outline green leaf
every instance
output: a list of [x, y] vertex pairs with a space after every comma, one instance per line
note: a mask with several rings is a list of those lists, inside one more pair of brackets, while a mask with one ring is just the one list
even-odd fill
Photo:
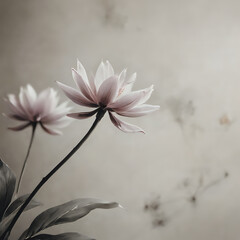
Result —
[[44, 234], [38, 235], [32, 238], [29, 238], [29, 240], [96, 240], [85, 236], [78, 233], [74, 233], [70, 232], [69, 233], [65, 233], [56, 235]]
[[30, 226], [22, 235], [19, 240], [22, 240], [26, 238], [30, 238], [40, 231], [55, 225], [71, 222], [75, 221], [83, 217], [93, 210], [97, 208], [101, 208], [106, 209], [114, 208], [119, 206], [119, 204], [115, 202], [109, 202], [96, 199], [88, 198], [83, 198], [79, 199], [73, 200], [58, 206], [53, 207], [43, 212], [35, 218]]
[[[29, 196], [31, 194], [28, 194], [21, 196], [11, 203], [9, 207], [7, 209], [4, 215], [4, 218], [8, 216], [14, 212], [16, 212], [16, 210], [18, 210], [20, 206], [24, 203]], [[38, 202], [33, 199], [32, 199], [25, 209], [23, 210], [26, 211], [39, 206], [42, 204]]]
[[0, 220], [1, 220], [6, 209], [10, 203], [13, 195], [14, 193], [16, 180], [15, 176], [7, 164], [5, 164], [0, 158]]

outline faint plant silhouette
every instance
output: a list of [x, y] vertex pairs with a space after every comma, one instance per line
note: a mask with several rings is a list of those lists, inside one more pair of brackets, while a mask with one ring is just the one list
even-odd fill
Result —
[[156, 195], [156, 194], [152, 196], [145, 202], [144, 207], [144, 211], [149, 213], [151, 218], [151, 222], [153, 227], [163, 227], [167, 225], [172, 219], [180, 215], [179, 213], [185, 210], [189, 202], [193, 206], [197, 206], [197, 204], [201, 195], [211, 188], [219, 184], [227, 178], [229, 177], [229, 172], [225, 171], [221, 176], [215, 179], [208, 181], [206, 180], [204, 175], [201, 173], [197, 179], [197, 184], [194, 184], [194, 179], [186, 178], [181, 182], [178, 188], [184, 194], [179, 197], [168, 197], [164, 199], [160, 195]]

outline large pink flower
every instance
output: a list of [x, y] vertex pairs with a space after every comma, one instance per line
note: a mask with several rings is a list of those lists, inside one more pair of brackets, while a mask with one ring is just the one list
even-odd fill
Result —
[[60, 128], [64, 127], [69, 124], [70, 119], [65, 116], [71, 108], [67, 106], [67, 102], [62, 103], [58, 107], [58, 100], [57, 93], [54, 89], [50, 88], [44, 90], [39, 94], [36, 93], [32, 86], [28, 84], [25, 88], [21, 88], [20, 91], [19, 96], [15, 96], [14, 94], [9, 94], [5, 100], [9, 107], [10, 113], [4, 115], [12, 119], [18, 120], [24, 123], [20, 125], [15, 127], [8, 128], [17, 131], [24, 129], [29, 126], [35, 125], [39, 123], [43, 129], [45, 131], [50, 134], [55, 135], [61, 134], [61, 132], [55, 128]]
[[57, 82], [66, 95], [68, 97], [75, 103], [87, 107], [96, 108], [95, 110], [88, 112], [71, 113], [67, 116], [78, 119], [83, 119], [92, 116], [98, 112], [99, 108], [101, 108], [108, 111], [111, 121], [116, 127], [125, 132], [144, 132], [142, 129], [136, 126], [125, 122], [119, 119], [115, 114], [128, 117], [137, 117], [142, 116], [157, 110], [160, 106], [145, 104], [145, 103], [150, 97], [153, 90], [153, 86], [139, 91], [131, 91], [136, 78], [136, 73], [127, 78], [126, 75], [126, 69], [122, 71], [119, 75], [114, 74], [114, 71], [111, 64], [107, 61], [100, 64], [97, 70], [95, 77], [90, 77], [88, 78], [85, 70], [81, 63], [77, 60], [77, 70], [72, 69], [72, 75], [78, 89], [75, 89], [59, 82]]

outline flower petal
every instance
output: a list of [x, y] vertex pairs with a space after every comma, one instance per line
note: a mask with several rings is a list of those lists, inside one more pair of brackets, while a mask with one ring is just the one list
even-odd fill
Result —
[[67, 114], [65, 113], [55, 113], [57, 114], [52, 113], [52, 114], [47, 115], [40, 119], [41, 121], [42, 122], [46, 124], [51, 123], [49, 122], [55, 121], [65, 116]]
[[38, 96], [37, 94], [31, 85], [27, 85], [25, 88], [21, 88], [19, 95], [19, 98], [12, 94], [8, 94], [8, 99], [5, 99], [10, 109], [10, 113], [3, 115], [13, 119], [26, 122], [25, 123], [16, 127], [10, 127], [9, 129], [17, 131], [21, 130], [34, 123], [40, 123], [45, 131], [51, 134], [60, 134], [60, 132], [51, 127], [57, 127], [61, 128], [67, 125], [71, 120], [65, 116], [71, 108], [67, 106], [67, 102], [64, 102], [60, 105], [58, 105], [59, 98], [57, 97], [57, 93], [54, 89], [50, 88], [43, 90]]
[[96, 89], [98, 90], [100, 86], [103, 82], [105, 79], [105, 67], [103, 62], [101, 62], [96, 72], [94, 80], [95, 82]]
[[105, 79], [106, 79], [114, 75], [114, 71], [112, 66], [110, 62], [107, 60], [105, 64], [105, 72], [106, 76], [105, 74]]
[[96, 73], [95, 78], [95, 83], [97, 90], [98, 90], [101, 85], [105, 80], [114, 75], [114, 71], [112, 66], [109, 61], [105, 61], [107, 62], [105, 63], [102, 61], [99, 66]]
[[[44, 122], [42, 123], [48, 124], [59, 119], [63, 118], [72, 108], [67, 106], [68, 102], [64, 102], [57, 106], [46, 114], [40, 112], [39, 121]], [[49, 101], [51, 101], [50, 99]]]
[[58, 128], [63, 128], [67, 126], [71, 123], [73, 119], [68, 118], [68, 117], [65, 116], [61, 118], [54, 121], [48, 122], [47, 123], [41, 122], [45, 125]]
[[26, 121], [29, 119], [24, 118], [19, 115], [10, 113], [11, 114], [7, 114], [3, 113], [2, 115], [9, 118], [21, 121]]
[[31, 123], [29, 122], [15, 127], [9, 127], [8, 129], [15, 131], [19, 131], [22, 130], [31, 125]]
[[58, 130], [54, 129], [51, 129], [45, 125], [41, 123], [40, 124], [43, 130], [49, 134], [54, 135], [62, 135], [62, 132]]
[[85, 68], [83, 66], [79, 60], [77, 58], [77, 71], [82, 78], [87, 84], [88, 80], [88, 79]]
[[158, 110], [161, 107], [157, 105], [153, 105], [143, 104], [142, 105], [135, 107], [126, 111], [119, 111], [116, 113], [122, 116], [131, 117], [138, 117], [143, 116]]
[[121, 88], [119, 90], [118, 97], [122, 97], [127, 94], [131, 92], [136, 78], [136, 73], [132, 74], [130, 78], [126, 80], [125, 78], [124, 81], [121, 81]]
[[50, 92], [48, 104], [50, 105], [50, 109], [51, 113], [57, 106], [59, 101], [59, 99], [57, 95], [57, 91], [52, 88], [50, 88]]
[[66, 113], [73, 108], [66, 105], [68, 105], [68, 102], [66, 101], [62, 103], [57, 107], [56, 106], [55, 112], [59, 112], [58, 113], [62, 112], [66, 112]]
[[40, 93], [36, 101], [34, 108], [35, 111], [34, 112], [35, 116], [39, 116], [40, 119], [45, 117], [46, 116], [51, 115], [56, 111], [59, 100], [59, 99], [57, 96], [57, 91], [56, 91], [52, 88], [47, 88]]
[[136, 78], [137, 74], [135, 73], [134, 72], [124, 84], [123, 88], [124, 88], [123, 90], [123, 94], [126, 94], [132, 91], [133, 84], [135, 83]]
[[119, 78], [120, 86], [123, 86], [124, 82], [125, 82], [127, 69], [126, 68], [119, 74]]
[[85, 119], [90, 117], [97, 113], [99, 109], [95, 109], [94, 111], [87, 112], [83, 112], [75, 113], [67, 114], [67, 116], [72, 118], [79, 119]]
[[29, 119], [33, 121], [34, 120], [32, 116], [33, 116], [33, 108], [31, 102], [31, 97], [28, 96], [27, 90], [21, 87], [20, 89], [19, 98], [20, 102], [22, 106], [22, 107], [27, 115], [28, 115]]
[[100, 87], [97, 94], [98, 99], [98, 103], [103, 105], [106, 106], [112, 102], [116, 97], [118, 93], [118, 78], [115, 76], [111, 76], [111, 77], [104, 81]]
[[144, 103], [148, 100], [150, 99], [148, 98], [150, 98], [153, 91], [153, 85], [150, 86], [150, 87], [145, 90], [144, 91], [143, 96], [138, 103], [138, 105], [140, 105]]
[[137, 126], [127, 123], [123, 121], [122, 121], [115, 116], [110, 112], [109, 111], [109, 115], [112, 122], [115, 126], [124, 132], [128, 133], [132, 133], [139, 132], [145, 133], [144, 130], [143, 130]]
[[96, 87], [94, 82], [94, 78], [92, 77], [88, 78], [87, 74], [85, 69], [79, 60], [77, 58], [77, 71], [85, 82], [88, 83], [89, 83], [89, 85], [91, 89], [93, 94], [96, 94]]
[[149, 86], [151, 87], [142, 90], [131, 92], [123, 96], [117, 100], [113, 103], [108, 106], [110, 108], [117, 112], [120, 111], [125, 111], [130, 109], [140, 104], [141, 104], [149, 99], [153, 90], [153, 86]]
[[22, 117], [23, 118], [28, 118], [28, 116], [25, 112], [16, 96], [12, 94], [9, 94], [8, 97], [9, 98], [4, 100], [7, 102], [7, 103], [9, 107], [11, 112], [14, 114], [16, 114]]
[[28, 98], [32, 104], [36, 101], [37, 97], [36, 91], [34, 89], [30, 84], [27, 84], [27, 88], [26, 86]]
[[91, 101], [95, 102], [94, 101], [94, 96], [87, 82], [85, 82], [79, 73], [74, 69], [72, 69], [72, 75], [75, 82], [78, 87], [85, 97]]
[[74, 102], [77, 104], [84, 106], [91, 107], [96, 107], [97, 105], [83, 96], [80, 92], [64, 84], [59, 82], [57, 82], [57, 83], [62, 90], [64, 91], [65, 95], [69, 98]]
[[51, 93], [51, 92], [50, 88], [48, 88], [40, 92], [40, 94], [39, 94], [35, 104], [35, 111], [34, 111], [36, 115], [41, 115], [42, 117], [46, 115], [50, 112], [50, 107], [51, 103], [49, 101]]

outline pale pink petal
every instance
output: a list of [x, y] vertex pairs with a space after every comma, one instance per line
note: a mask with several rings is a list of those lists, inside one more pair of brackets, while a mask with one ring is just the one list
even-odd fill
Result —
[[84, 97], [80, 92], [62, 83], [58, 82], [57, 83], [62, 90], [64, 91], [65, 95], [69, 98], [74, 102], [77, 104], [84, 106], [91, 107], [96, 107], [97, 105], [93, 102]]
[[[28, 85], [24, 88], [22, 88], [23, 100], [26, 105], [30, 105], [30, 109], [32, 110], [32, 105], [33, 107], [34, 102], [36, 99], [36, 93], [34, 89], [33, 89], [31, 85], [27, 84]], [[20, 93], [21, 95], [21, 90]]]
[[127, 81], [126, 79], [126, 81], [123, 88], [124, 88], [123, 93], [124, 94], [126, 94], [132, 91], [133, 84], [135, 83], [136, 78], [137, 74], [135, 73], [133, 73]]
[[54, 121], [55, 121], [65, 116], [67, 114], [65, 113], [59, 113], [53, 114], [54, 113], [44, 116], [46, 117], [41, 117], [40, 121], [44, 123], [48, 123]]
[[3, 113], [3, 116], [13, 119], [21, 121], [26, 121], [29, 119], [25, 118], [24, 118], [19, 115], [10, 113], [11, 114], [7, 114]]
[[106, 106], [113, 101], [116, 97], [118, 93], [118, 80], [116, 76], [112, 76], [103, 82], [98, 91], [97, 95], [98, 99], [98, 103], [101, 105]]
[[110, 108], [114, 110], [115, 111], [125, 111], [130, 109], [143, 102], [144, 102], [150, 97], [153, 90], [153, 88], [151, 85], [150, 87], [142, 90], [131, 92], [125, 95], [118, 99], [113, 103], [108, 106]]
[[122, 97], [127, 94], [131, 92], [136, 78], [136, 73], [132, 74], [130, 78], [126, 80], [125, 78], [124, 80], [121, 84], [121, 88], [119, 90], [118, 96], [119, 98]]
[[26, 88], [27, 88], [28, 97], [30, 101], [32, 104], [36, 101], [37, 97], [36, 90], [35, 92], [34, 88], [29, 84], [28, 83]]
[[91, 89], [94, 96], [96, 96], [96, 88], [94, 80], [94, 77], [92, 77], [88, 78], [87, 74], [85, 69], [79, 60], [77, 60], [77, 70], [78, 72], [85, 82], [89, 84], [90, 88]]
[[105, 79], [106, 79], [114, 75], [114, 71], [112, 66], [108, 60], [107, 60], [105, 64]]
[[109, 111], [109, 115], [112, 122], [115, 126], [124, 132], [129, 133], [133, 133], [140, 132], [145, 133], [144, 130], [143, 130], [137, 126], [127, 123], [119, 119], [110, 112]]
[[52, 88], [50, 88], [50, 92], [48, 104], [49, 104], [51, 105], [50, 110], [51, 111], [53, 111], [57, 106], [59, 101], [59, 97], [57, 95], [57, 91]]
[[102, 84], [105, 79], [105, 67], [103, 62], [101, 62], [96, 72], [94, 82], [95, 82], [96, 90], [98, 90], [101, 84]]
[[72, 111], [72, 107], [68, 106], [67, 107], [68, 102], [63, 102], [63, 103], [59, 105], [59, 106], [54, 109], [53, 114], [65, 113], [66, 114], [70, 112], [71, 109]]
[[71, 107], [67, 107], [68, 102], [64, 102], [50, 112], [49, 114], [44, 116], [40, 116], [41, 121], [45, 123], [46, 123], [50, 122], [55, 121], [63, 117], [72, 109]]
[[19, 95], [19, 99], [22, 106], [22, 107], [27, 115], [28, 115], [29, 119], [33, 121], [34, 120], [33, 117], [33, 110], [31, 102], [31, 98], [28, 95], [26, 89], [25, 89], [21, 87]]
[[16, 106], [16, 107], [19, 111], [23, 113], [24, 117], [25, 116], [30, 120], [32, 120], [31, 115], [27, 109], [26, 111], [26, 106], [22, 104], [20, 98], [21, 90], [23, 91], [22, 87], [20, 90], [19, 97], [16, 97], [16, 96], [12, 94], [8, 95], [8, 98], [11, 103]]
[[121, 86], [123, 86], [124, 82], [125, 82], [127, 69], [124, 69], [119, 75], [119, 79], [118, 79], [120, 87]]
[[57, 96], [57, 92], [52, 88], [48, 88], [40, 93], [36, 101], [34, 110], [35, 108], [34, 114], [40, 116], [38, 117], [42, 118], [49, 115], [54, 113], [57, 107], [59, 100], [59, 99]]
[[7, 103], [10, 109], [13, 113], [18, 115], [24, 118], [26, 118], [28, 116], [25, 112], [16, 96], [12, 94], [9, 94], [8, 97], [8, 101], [6, 98], [5, 100]]
[[134, 73], [128, 78], [127, 83], [131, 83], [136, 81], [137, 73], [136, 72]]
[[84, 119], [88, 118], [92, 116], [98, 112], [98, 109], [96, 109], [96, 110], [88, 112], [82, 112], [67, 114], [67, 116], [72, 118], [79, 119]]
[[138, 105], [144, 104], [148, 99], [149, 101], [149, 97], [150, 98], [153, 91], [153, 85], [152, 85], [148, 88], [149, 89], [145, 91], [145, 95], [144, 93], [143, 96], [138, 103]]
[[62, 104], [55, 108], [52, 112], [47, 115], [43, 116], [40, 116], [40, 118], [41, 122], [45, 123], [49, 123], [48, 124], [54, 121], [58, 121], [57, 120], [62, 118], [69, 113], [69, 112], [72, 108], [71, 107], [67, 107], [67, 102], [63, 102]]
[[89, 79], [88, 77], [90, 87], [94, 96], [96, 96], [97, 91], [96, 88], [94, 77], [93, 75], [90, 75]]
[[89, 99], [89, 100], [94, 102], [94, 96], [87, 82], [85, 82], [79, 73], [74, 69], [72, 69], [72, 75], [75, 82], [78, 87], [86, 98]]
[[112, 66], [109, 61], [106, 61], [106, 63], [102, 62], [100, 64], [97, 70], [95, 77], [95, 83], [97, 90], [98, 90], [101, 85], [105, 80], [114, 75], [114, 71]]
[[54, 135], [62, 135], [62, 132], [58, 130], [54, 129], [52, 129], [41, 123], [40, 124], [43, 130], [49, 134]]
[[68, 102], [63, 102], [62, 104], [57, 107], [56, 108], [53, 112], [55, 114], [61, 113], [65, 113], [66, 114], [70, 112], [71, 109], [72, 111], [72, 107], [68, 106], [67, 107]]
[[83, 66], [79, 60], [77, 58], [77, 71], [85, 82], [88, 83], [89, 82], [88, 79], [85, 68]]
[[36, 101], [35, 105], [35, 109], [34, 111], [35, 115], [41, 116], [42, 117], [48, 115], [50, 111], [51, 113], [52, 102], [53, 100], [51, 98], [51, 90], [52, 89], [48, 88], [42, 91], [41, 91]]
[[[67, 106], [67, 101], [58, 106], [58, 101], [57, 92], [53, 89], [49, 88], [43, 91], [38, 95], [32, 87], [31, 85], [27, 85], [25, 88], [21, 88], [19, 95], [19, 99], [14, 95], [10, 94], [5, 100], [9, 106], [10, 112], [9, 114], [5, 114], [3, 115], [16, 120], [28, 122], [19, 126], [10, 128], [8, 128], [12, 130], [19, 131], [34, 123], [40, 123], [45, 131], [51, 134], [59, 134], [60, 132], [52, 128], [52, 127], [56, 127], [60, 128], [66, 126], [71, 120], [65, 116], [71, 108]], [[51, 125], [51, 129], [49, 126], [47, 125]]]
[[143, 116], [158, 110], [161, 107], [157, 105], [150, 105], [144, 104], [139, 106], [138, 106], [126, 111], [119, 111], [116, 113], [122, 116], [131, 117], [138, 117]]
[[22, 130], [31, 125], [31, 123], [29, 122], [15, 127], [9, 127], [8, 129], [15, 131], [19, 131]]
[[68, 102], [66, 101], [62, 103], [57, 107], [56, 107], [55, 111], [58, 112], [66, 112], [72, 109], [72, 107], [68, 107], [67, 104], [68, 106]]
[[[48, 126], [60, 128], [63, 128], [69, 125], [72, 121], [73, 120], [65, 116], [61, 118], [54, 121], [48, 122], [47, 125]], [[44, 124], [46, 125], [45, 122]]]
[[129, 77], [127, 79], [126, 74], [126, 69], [125, 69], [120, 73], [119, 78], [119, 80], [122, 84], [122, 86], [130, 84], [130, 83], [134, 83], [136, 79], [137, 74], [135, 73], [134, 73]]

